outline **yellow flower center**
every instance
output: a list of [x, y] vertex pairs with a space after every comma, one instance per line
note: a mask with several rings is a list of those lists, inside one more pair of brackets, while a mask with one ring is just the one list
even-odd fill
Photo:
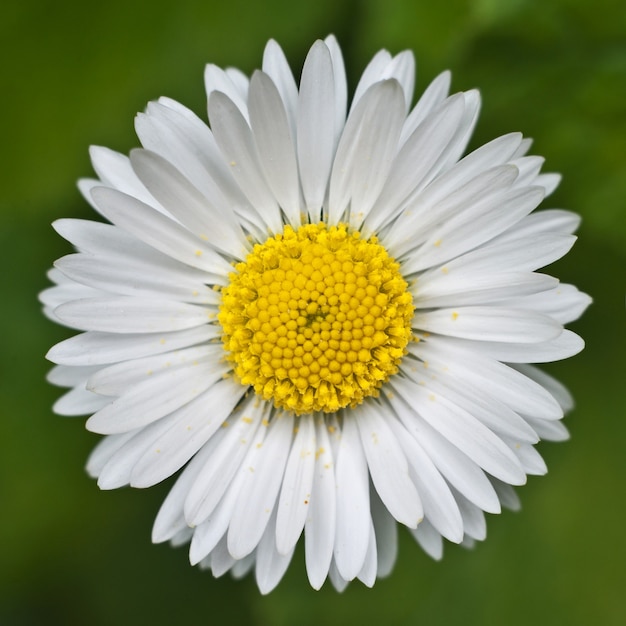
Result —
[[296, 230], [286, 225], [284, 232], [256, 245], [245, 261], [237, 264], [228, 286], [224, 288], [218, 318], [223, 330], [223, 343], [241, 384], [252, 386], [257, 394], [275, 405], [300, 414], [318, 411], [333, 412], [347, 406], [355, 406], [368, 396], [377, 395], [381, 386], [397, 369], [411, 335], [412, 298], [396, 263], [374, 237], [364, 241], [359, 232], [350, 232], [345, 224], [331, 227], [321, 223], [301, 226]]

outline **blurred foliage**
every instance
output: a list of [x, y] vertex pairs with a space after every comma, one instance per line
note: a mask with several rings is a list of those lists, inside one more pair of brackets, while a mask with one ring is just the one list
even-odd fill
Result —
[[[1, 137], [0, 249], [3, 255], [2, 360], [0, 364], [0, 501], [0, 624], [10, 626], [202, 623], [273, 624], [450, 624], [620, 625], [626, 623], [626, 551], [623, 537], [626, 417], [624, 390], [624, 302], [626, 163], [626, 32], [623, 5], [619, 0], [508, 0], [452, 0], [446, 4], [408, 0], [356, 0], [295, 3], [290, 0], [171, 2], [8, 0], [0, 19]], [[248, 72], [259, 66], [264, 43], [270, 36], [280, 41], [297, 73], [314, 38], [336, 33], [344, 50], [352, 88], [369, 58], [380, 48], [414, 50], [418, 61], [418, 93], [440, 70], [452, 68], [454, 89], [480, 88], [484, 106], [472, 146], [514, 129], [536, 138], [534, 150], [546, 157], [546, 170], [563, 172], [565, 180], [550, 202], [581, 212], [584, 219], [577, 247], [551, 271], [592, 294], [596, 303], [574, 327], [587, 341], [587, 351], [572, 360], [547, 367], [573, 390], [579, 405], [568, 421], [573, 437], [566, 445], [541, 445], [551, 473], [521, 489], [523, 511], [489, 518], [489, 539], [472, 551], [449, 545], [442, 563], [431, 562], [403, 532], [399, 560], [392, 575], [369, 591], [357, 582], [341, 595], [328, 585], [317, 594], [308, 588], [300, 551], [280, 587], [268, 597], [260, 597], [252, 580], [215, 579], [188, 566], [185, 551], [149, 544], [151, 522], [171, 482], [147, 491], [100, 492], [81, 468], [97, 438], [84, 430], [83, 421], [54, 417], [50, 408], [59, 391], [44, 383], [47, 348], [71, 333], [43, 319], [35, 295], [46, 285], [45, 270], [70, 248], [54, 234], [48, 223], [62, 216], [92, 217], [75, 188], [76, 178], [91, 175], [86, 148], [95, 142], [124, 152], [136, 145], [131, 118], [149, 100], [168, 94], [204, 115], [203, 64], [235, 65]]]

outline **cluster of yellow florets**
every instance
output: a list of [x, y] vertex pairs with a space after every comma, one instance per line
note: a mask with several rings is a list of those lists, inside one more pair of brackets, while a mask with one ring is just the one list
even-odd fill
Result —
[[244, 385], [251, 385], [258, 395], [298, 414], [317, 411], [333, 412], [343, 407], [357, 405], [365, 397], [378, 394], [378, 389], [397, 369], [411, 335], [412, 298], [399, 271], [399, 265], [374, 238], [366, 240], [343, 224], [331, 227], [321, 223], [304, 225], [296, 230], [286, 225], [284, 232], [256, 245], [245, 261], [238, 264], [222, 294], [222, 301], [218, 318], [224, 332], [223, 341], [237, 376]]

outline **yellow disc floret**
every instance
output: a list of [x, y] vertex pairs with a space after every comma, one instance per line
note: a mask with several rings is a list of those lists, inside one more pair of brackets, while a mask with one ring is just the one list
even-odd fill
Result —
[[242, 384], [252, 386], [257, 394], [275, 405], [299, 414], [318, 411], [333, 412], [347, 406], [355, 406], [368, 396], [377, 395], [381, 386], [397, 369], [411, 335], [413, 305], [407, 284], [399, 272], [399, 265], [373, 237], [366, 240], [343, 224], [330, 227], [321, 223], [303, 225], [296, 230], [286, 225], [284, 232], [256, 245], [245, 261], [237, 264], [228, 286], [223, 289], [218, 319], [223, 329], [223, 341], [236, 375]]

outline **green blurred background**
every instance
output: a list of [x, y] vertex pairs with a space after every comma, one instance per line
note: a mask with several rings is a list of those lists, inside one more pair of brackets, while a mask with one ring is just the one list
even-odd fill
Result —
[[[339, 624], [502, 625], [626, 625], [625, 475], [624, 306], [626, 245], [626, 14], [622, 0], [490, 0], [435, 2], [400, 0], [221, 2], [215, 0], [137, 3], [121, 0], [102, 2], [8, 1], [0, 11], [1, 142], [0, 229], [2, 261], [2, 358], [0, 362], [0, 624], [7, 626], [214, 623], [264, 625]], [[297, 74], [312, 41], [335, 32], [344, 50], [352, 89], [367, 60], [379, 49], [414, 49], [418, 62], [418, 92], [443, 68], [453, 70], [453, 89], [481, 88], [483, 109], [472, 147], [513, 129], [535, 138], [534, 150], [547, 158], [546, 171], [562, 171], [565, 180], [548, 205], [568, 207], [584, 215], [578, 244], [552, 272], [592, 294], [596, 303], [574, 327], [587, 340], [587, 351], [567, 362], [548, 367], [576, 394], [577, 408], [567, 421], [573, 436], [567, 444], [540, 444], [551, 471], [520, 490], [523, 511], [488, 517], [489, 538], [471, 552], [448, 544], [443, 562], [434, 563], [402, 532], [400, 556], [392, 576], [369, 590], [357, 582], [339, 595], [328, 584], [318, 593], [308, 587], [300, 551], [279, 588], [266, 598], [259, 595], [253, 580], [216, 579], [188, 565], [186, 550], [149, 544], [152, 520], [171, 483], [148, 490], [101, 491], [84, 473], [84, 461], [97, 440], [78, 420], [53, 416], [50, 406], [60, 393], [45, 382], [47, 348], [69, 333], [43, 319], [35, 296], [47, 283], [44, 273], [54, 259], [69, 252], [69, 246], [54, 234], [49, 223], [62, 216], [94, 217], [74, 186], [78, 177], [92, 175], [86, 149], [93, 143], [125, 152], [136, 145], [132, 116], [161, 94], [179, 99], [204, 117], [203, 64], [235, 65], [248, 72], [259, 66], [264, 43], [272, 36], [282, 44]]]

